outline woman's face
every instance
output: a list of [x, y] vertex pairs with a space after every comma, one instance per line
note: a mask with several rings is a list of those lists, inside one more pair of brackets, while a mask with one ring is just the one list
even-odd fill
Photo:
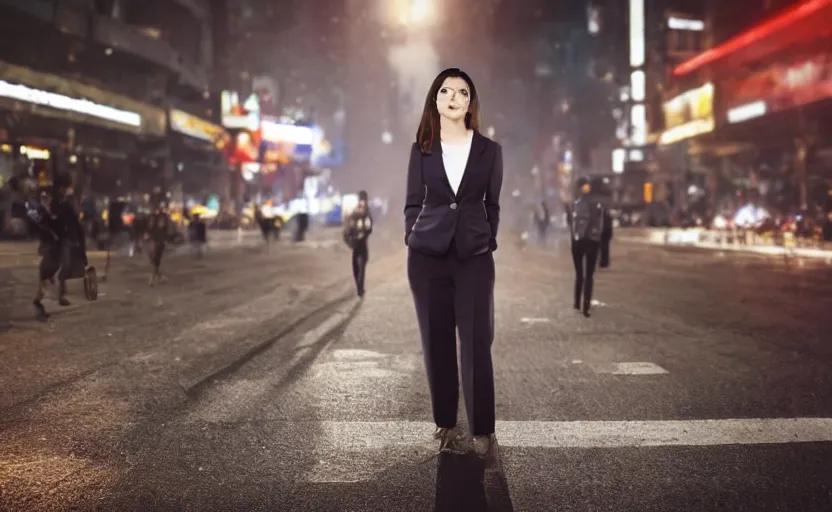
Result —
[[445, 79], [437, 94], [436, 102], [439, 113], [441, 116], [453, 121], [458, 121], [465, 118], [465, 114], [469, 111], [470, 101], [470, 89], [466, 81], [458, 77], [450, 77]]

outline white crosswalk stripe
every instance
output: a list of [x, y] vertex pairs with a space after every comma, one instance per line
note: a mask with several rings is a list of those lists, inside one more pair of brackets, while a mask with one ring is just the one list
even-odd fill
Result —
[[[804, 418], [784, 419], [749, 418], [745, 419], [672, 420], [668, 421], [498, 421], [496, 429], [500, 447], [504, 449], [518, 448], [563, 449], [622, 448], [687, 446], [753, 445], [832, 442], [832, 418]], [[384, 460], [389, 468], [409, 459], [416, 463], [437, 448], [430, 436], [435, 426], [428, 422], [406, 421], [362, 422], [355, 421], [325, 421], [316, 426], [323, 432], [317, 448], [319, 462], [304, 479], [311, 482], [353, 482], [371, 478], [373, 473], [384, 469]]]

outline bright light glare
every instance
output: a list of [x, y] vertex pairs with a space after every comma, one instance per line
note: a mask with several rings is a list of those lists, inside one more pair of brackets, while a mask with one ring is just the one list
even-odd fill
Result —
[[634, 104], [631, 108], [631, 110], [632, 143], [637, 146], [642, 146], [646, 144], [647, 136], [647, 121], [646, 108], [644, 104]]
[[631, 83], [632, 99], [637, 102], [645, 101], [646, 96], [646, 79], [645, 72], [641, 70], [631, 72]]
[[731, 123], [737, 123], [765, 115], [767, 111], [767, 104], [763, 101], [757, 101], [752, 103], [747, 104], [728, 110], [727, 115], [728, 121]]
[[625, 168], [626, 154], [626, 150], [622, 148], [618, 148], [612, 151], [612, 166], [613, 172], [618, 174], [623, 173]]
[[715, 122], [713, 117], [705, 119], [698, 119], [672, 128], [662, 133], [659, 140], [660, 144], [665, 145], [671, 144], [675, 142], [713, 131], [715, 127]]
[[646, 49], [645, 44], [645, 9], [644, 0], [630, 0], [630, 15], [629, 28], [630, 50], [630, 66], [636, 68], [644, 65]]
[[423, 23], [429, 20], [432, 14], [431, 4], [431, 0], [406, 0], [406, 3], [402, 4], [400, 2], [400, 14], [399, 18], [401, 23], [405, 25]]
[[668, 28], [676, 30], [703, 31], [705, 27], [704, 21], [700, 20], [678, 18], [674, 17], [670, 17], [668, 20]]

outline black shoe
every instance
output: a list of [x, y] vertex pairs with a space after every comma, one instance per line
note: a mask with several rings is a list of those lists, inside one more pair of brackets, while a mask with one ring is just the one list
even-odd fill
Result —
[[365, 290], [363, 289], [359, 289], [357, 293], [359, 297], [363, 298], [365, 294]]
[[585, 302], [583, 306], [582, 312], [584, 316], [588, 318], [591, 316], [590, 313], [590, 304], [589, 302]]
[[45, 321], [49, 318], [49, 314], [46, 312], [45, 308], [40, 300], [34, 300], [33, 303], [36, 313], [36, 319], [40, 321]]
[[69, 300], [64, 297], [60, 297], [58, 302], [60, 306], [64, 306], [64, 307], [72, 305], [71, 304]]

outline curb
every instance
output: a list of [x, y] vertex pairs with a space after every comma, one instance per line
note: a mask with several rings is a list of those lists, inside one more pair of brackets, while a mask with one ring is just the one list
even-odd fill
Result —
[[614, 236], [614, 240], [629, 243], [648, 245], [684, 248], [693, 248], [705, 250], [739, 252], [772, 256], [789, 256], [825, 260], [832, 263], [832, 250], [822, 248], [802, 247], [788, 247], [772, 245], [753, 245], [734, 243], [721, 243], [704, 241], [700, 239], [701, 231], [677, 229], [663, 229], [659, 228], [643, 230], [639, 229], [629, 234], [627, 228], [622, 228]]

